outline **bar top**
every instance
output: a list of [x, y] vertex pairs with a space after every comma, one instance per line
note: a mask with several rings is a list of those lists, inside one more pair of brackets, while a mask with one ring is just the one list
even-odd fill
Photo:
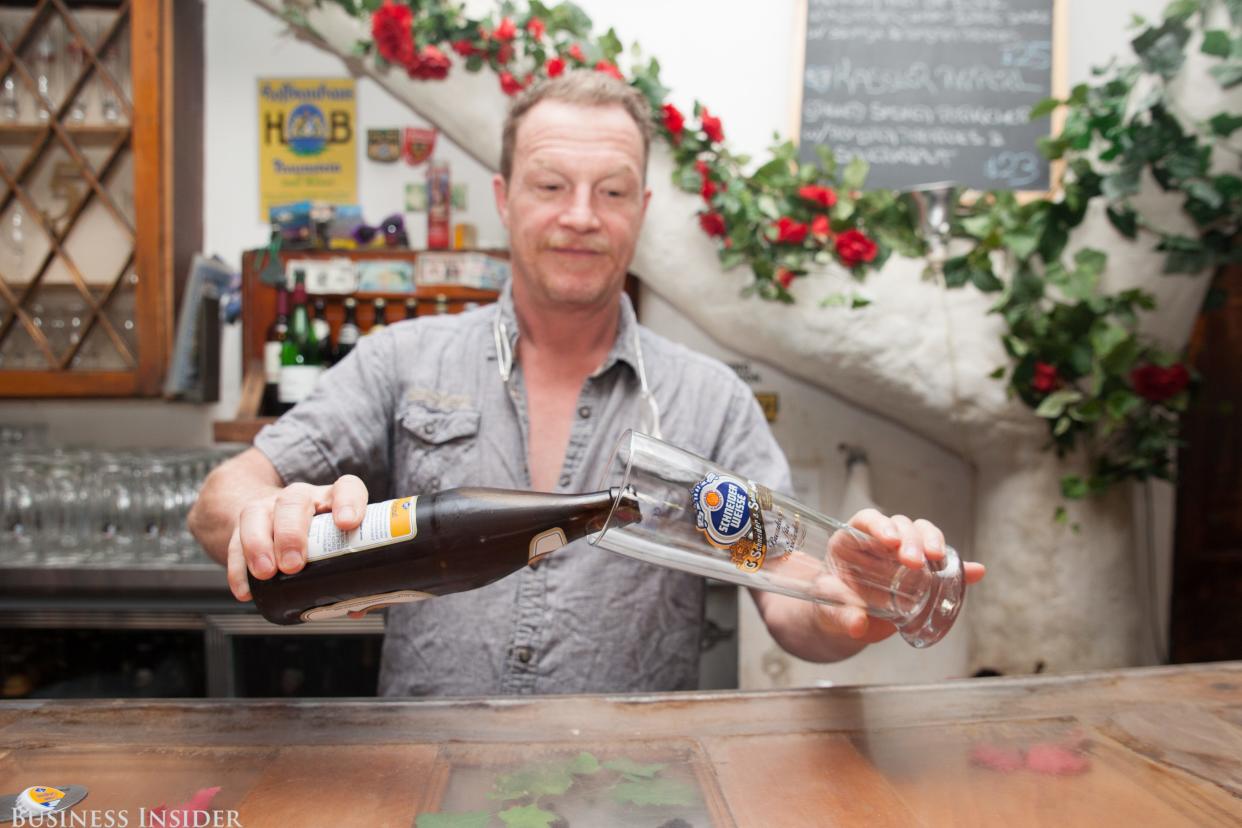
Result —
[[753, 693], [723, 692], [634, 696], [581, 696], [410, 701], [379, 699], [332, 701], [25, 701], [0, 703], [0, 795], [40, 784], [85, 785], [91, 793], [74, 811], [138, 825], [157, 805], [205, 807], [203, 825], [338, 825], [789, 826], [842, 824], [893, 825], [1235, 825], [1242, 822], [1242, 661], [1042, 677], [972, 679], [929, 685], [846, 687]]

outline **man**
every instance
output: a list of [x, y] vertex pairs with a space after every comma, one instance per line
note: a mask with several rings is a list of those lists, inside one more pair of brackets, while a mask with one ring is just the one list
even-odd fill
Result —
[[[652, 126], [649, 105], [639, 92], [600, 73], [579, 72], [537, 85], [515, 99], [505, 124], [500, 172], [494, 179], [495, 202], [510, 236], [512, 279], [496, 305], [463, 314], [397, 324], [364, 339], [346, 359], [324, 376], [312, 396], [258, 436], [255, 447], [214, 471], [190, 516], [192, 530], [209, 552], [227, 565], [229, 585], [240, 600], [249, 599], [246, 569], [261, 579], [302, 568], [310, 517], [328, 510], [343, 531], [358, 526], [367, 501], [469, 485], [570, 492], [593, 490], [620, 433], [643, 422], [649, 410], [640, 389], [650, 386], [667, 440], [778, 490], [790, 490], [789, 469], [750, 391], [727, 367], [640, 328], [622, 288], [650, 196], [644, 176]], [[387, 695], [645, 691], [695, 688], [705, 596], [704, 579], [626, 559], [579, 542], [487, 588], [389, 607], [379, 689]], [[764, 619], [780, 644], [800, 657], [820, 661], [840, 660], [894, 630], [854, 609], [831, 608], [770, 593], [754, 593]], [[854, 525], [890, 541], [892, 552], [912, 567], [943, 554], [943, 536], [931, 523], [870, 511], [854, 516]], [[982, 568], [971, 564], [969, 580], [981, 578]]]

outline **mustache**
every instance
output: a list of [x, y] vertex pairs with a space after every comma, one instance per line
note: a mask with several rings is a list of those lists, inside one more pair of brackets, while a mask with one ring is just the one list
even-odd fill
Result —
[[602, 254], [610, 253], [610, 247], [606, 241], [598, 239], [585, 239], [581, 238], [573, 239], [558, 237], [552, 237], [542, 247], [547, 250], [566, 249]]

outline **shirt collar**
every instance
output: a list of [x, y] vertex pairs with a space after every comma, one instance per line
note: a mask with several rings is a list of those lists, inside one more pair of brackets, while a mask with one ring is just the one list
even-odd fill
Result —
[[[597, 377], [610, 370], [618, 361], [626, 363], [637, 375], [638, 365], [638, 355], [635, 349], [636, 339], [639, 329], [635, 311], [628, 295], [623, 291], [620, 296], [620, 314], [616, 338], [611, 349], [601, 365], [591, 376]], [[518, 354], [517, 344], [519, 329], [512, 294], [512, 280], [508, 280], [502, 288], [497, 300], [498, 313], [516, 363]]]

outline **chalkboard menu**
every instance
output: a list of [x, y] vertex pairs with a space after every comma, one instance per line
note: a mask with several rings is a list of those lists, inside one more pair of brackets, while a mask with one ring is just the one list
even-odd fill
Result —
[[1049, 134], [1049, 119], [1029, 120], [1029, 110], [1039, 100], [1054, 94], [1053, 0], [807, 0], [799, 150], [805, 160], [816, 160], [816, 146], [829, 146], [842, 162], [859, 155], [872, 165], [865, 187], [907, 189], [920, 184], [949, 180], [974, 189], [1047, 190], [1050, 184], [1050, 165], [1037, 150], [1036, 139]]

